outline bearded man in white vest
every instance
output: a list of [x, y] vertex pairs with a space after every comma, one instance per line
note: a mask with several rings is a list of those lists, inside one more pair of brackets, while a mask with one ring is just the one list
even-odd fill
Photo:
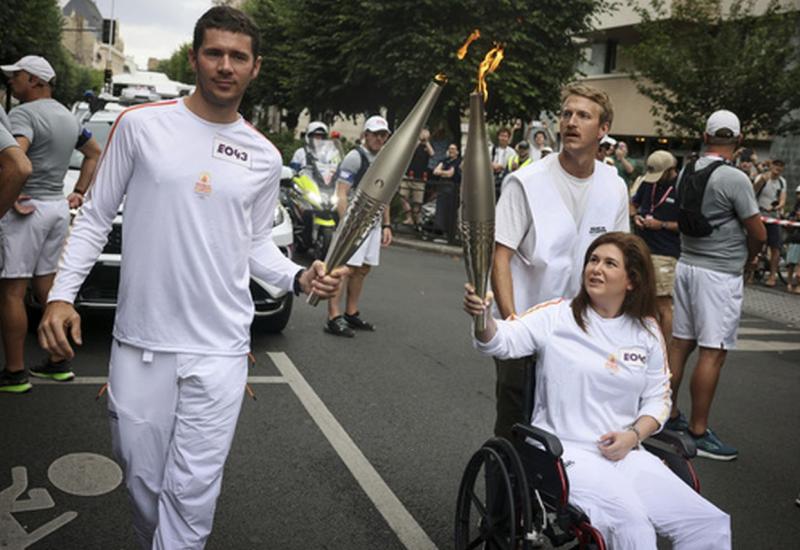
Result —
[[[560, 125], [562, 149], [558, 155], [550, 155], [515, 172], [508, 178], [497, 205], [494, 261], [491, 280], [499, 317], [505, 319], [519, 315], [537, 304], [556, 298], [573, 298], [579, 290], [583, 257], [590, 243], [603, 232], [630, 230], [626, 186], [613, 167], [595, 160], [600, 141], [608, 134], [613, 118], [611, 101], [605, 92], [584, 84], [570, 84], [562, 90]], [[505, 360], [495, 359], [497, 374], [496, 396], [497, 404], [496, 435], [509, 438], [514, 423], [530, 421], [531, 404], [527, 399], [532, 393], [531, 375], [534, 357]]]

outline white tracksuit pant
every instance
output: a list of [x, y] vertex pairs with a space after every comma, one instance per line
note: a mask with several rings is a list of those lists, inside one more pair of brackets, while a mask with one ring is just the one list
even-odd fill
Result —
[[220, 492], [224, 464], [230, 448], [241, 407], [247, 374], [247, 356], [209, 356], [175, 353], [151, 352], [114, 341], [112, 345], [109, 377], [108, 406], [114, 452], [125, 473], [125, 481], [133, 505], [134, 529], [143, 548], [177, 550], [202, 549], [211, 531], [217, 498]]
[[610, 550], [656, 550], [656, 533], [671, 540], [674, 550], [723, 550], [731, 548], [730, 517], [700, 495], [676, 476], [655, 456], [643, 450], [634, 450], [618, 462], [609, 461], [596, 452], [565, 444], [563, 456], [570, 488], [570, 501], [585, 511], [593, 526], [601, 531]]

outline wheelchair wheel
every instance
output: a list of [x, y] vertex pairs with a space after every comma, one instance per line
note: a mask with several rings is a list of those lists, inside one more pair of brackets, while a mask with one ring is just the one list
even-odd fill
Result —
[[[456, 511], [455, 550], [470, 550], [480, 548], [484, 550], [513, 550], [517, 549], [515, 500], [511, 477], [503, 459], [497, 450], [484, 446], [473, 455], [465, 470], [459, 489]], [[502, 510], [495, 515], [490, 510]]]
[[511, 478], [511, 483], [514, 496], [516, 515], [515, 513], [516, 524], [519, 528], [520, 536], [523, 540], [522, 550], [526, 550], [530, 547], [524, 537], [532, 530], [533, 515], [531, 495], [524, 468], [519, 454], [513, 444], [505, 438], [491, 438], [485, 445], [498, 451], [504, 459]]

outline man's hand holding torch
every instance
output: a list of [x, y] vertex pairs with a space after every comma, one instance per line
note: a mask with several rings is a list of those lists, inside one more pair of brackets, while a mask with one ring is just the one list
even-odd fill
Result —
[[310, 267], [303, 271], [299, 279], [299, 283], [302, 291], [306, 294], [314, 294], [322, 299], [330, 299], [338, 294], [343, 278], [349, 274], [349, 270], [346, 266], [342, 266], [335, 269], [330, 273], [326, 273], [325, 264], [319, 260], [315, 260]]

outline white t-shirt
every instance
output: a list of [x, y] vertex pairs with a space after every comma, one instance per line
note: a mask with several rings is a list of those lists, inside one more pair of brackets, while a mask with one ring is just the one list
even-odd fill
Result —
[[492, 164], [499, 164], [505, 169], [508, 163], [509, 159], [516, 155], [516, 152], [514, 148], [510, 146], [503, 147], [490, 145], [490, 154], [492, 157]]
[[[519, 179], [512, 174], [506, 180], [496, 207], [495, 241], [516, 251], [527, 261], [532, 260], [536, 244], [535, 228], [526, 196]], [[557, 160], [551, 160], [553, 168], [548, 174], [555, 179], [555, 185], [566, 208], [571, 213], [576, 225], [580, 225], [582, 216], [586, 209], [586, 204], [589, 188], [595, 177], [594, 173], [589, 178], [581, 179], [568, 174]], [[629, 231], [629, 215], [626, 204], [622, 204], [617, 214], [615, 224], [611, 231]]]
[[645, 328], [635, 319], [626, 315], [608, 319], [602, 318], [589, 306], [585, 314], [586, 332], [575, 321], [569, 301], [557, 299], [533, 307], [516, 321], [497, 321], [497, 333], [489, 343], [474, 342], [475, 347], [483, 353], [503, 359], [525, 357], [537, 353], [535, 404], [531, 423], [556, 435], [565, 442], [573, 443], [598, 452], [596, 443], [600, 436], [610, 431], [620, 431], [644, 415], [652, 416], [661, 426], [667, 420], [671, 406], [671, 394], [665, 344], [655, 319], [647, 319]]
[[125, 200], [121, 273], [114, 337], [121, 342], [152, 351], [220, 355], [240, 355], [249, 352], [253, 305], [249, 289], [250, 274], [287, 291], [301, 267], [287, 259], [272, 241], [271, 233], [281, 170], [281, 156], [272, 144], [242, 118], [231, 124], [215, 124], [198, 117], [185, 106], [183, 99], [134, 107], [124, 112], [114, 125], [87, 200], [75, 222], [49, 299], [72, 302], [107, 240], [109, 230], [124, 196]]

